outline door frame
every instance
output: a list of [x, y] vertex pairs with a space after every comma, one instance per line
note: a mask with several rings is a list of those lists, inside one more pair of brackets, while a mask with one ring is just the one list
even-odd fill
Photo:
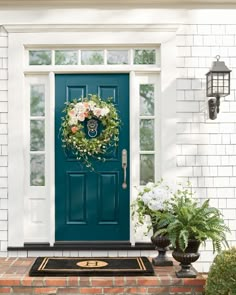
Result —
[[[55, 240], [55, 208], [54, 204], [55, 192], [53, 185], [55, 181], [54, 168], [54, 143], [50, 143], [49, 197], [46, 201], [49, 208], [47, 219], [49, 223], [46, 227], [44, 235], [40, 238], [31, 231], [32, 236], [28, 237], [24, 229], [26, 221], [25, 204], [30, 201], [26, 198], [25, 181], [25, 146], [25, 125], [23, 122], [21, 131], [15, 128], [16, 124], [24, 121], [25, 115], [24, 111], [26, 90], [24, 84], [25, 77], [29, 75], [48, 76], [49, 82], [48, 89], [50, 101], [50, 122], [54, 122], [55, 73], [118, 73], [122, 72], [130, 74], [130, 118], [130, 154], [136, 151], [135, 142], [136, 134], [137, 114], [133, 111], [136, 105], [135, 101], [137, 97], [136, 88], [136, 74], [148, 72], [160, 73], [160, 68], [155, 67], [148, 69], [144, 66], [110, 66], [106, 65], [94, 67], [66, 66], [29, 66], [25, 64], [27, 48], [48, 48], [60, 46], [67, 47], [79, 46], [106, 47], [128, 46], [132, 47], [143, 46], [161, 46], [161, 62], [162, 66], [160, 78], [161, 114], [162, 119], [161, 128], [161, 148], [163, 152], [161, 159], [161, 176], [168, 181], [175, 181], [176, 171], [176, 106], [176, 52], [176, 31], [178, 27], [173, 25], [150, 26], [146, 25], [134, 26], [124, 25], [114, 33], [112, 26], [107, 25], [94, 32], [83, 26], [80, 32], [74, 32], [72, 27], [66, 27], [58, 32], [57, 26], [51, 28], [49, 33], [40, 32], [40, 25], [35, 28], [28, 26], [5, 26], [9, 34], [9, 80], [8, 84], [9, 92], [9, 171], [8, 177], [9, 183], [9, 220], [8, 245], [12, 247], [23, 246], [25, 242], [47, 242], [53, 245]], [[136, 195], [134, 185], [138, 181], [134, 164], [130, 171], [130, 181], [131, 185], [130, 196]], [[54, 139], [54, 124], [50, 124], [49, 137]], [[130, 226], [130, 235], [131, 243], [135, 244], [132, 226]], [[16, 178], [15, 169], [15, 163], [18, 163], [18, 172]], [[17, 137], [18, 145], [14, 145]], [[168, 138], [164, 134], [171, 134]]]

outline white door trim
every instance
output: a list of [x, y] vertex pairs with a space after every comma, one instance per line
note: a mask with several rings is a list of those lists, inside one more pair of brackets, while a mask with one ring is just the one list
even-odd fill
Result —
[[[24, 121], [25, 115], [23, 105], [25, 101], [24, 84], [24, 75], [29, 73], [33, 74], [43, 73], [49, 75], [50, 87], [50, 104], [51, 124], [54, 120], [54, 73], [65, 72], [65, 68], [54, 66], [40, 70], [39, 68], [35, 69], [24, 64], [25, 56], [25, 48], [29, 47], [40, 48], [63, 46], [73, 46], [98, 45], [131, 46], [151, 45], [156, 46], [161, 45], [161, 62], [162, 66], [161, 75], [161, 103], [162, 123], [161, 145], [163, 153], [161, 160], [161, 176], [167, 180], [171, 181], [175, 180], [175, 170], [176, 166], [175, 161], [176, 153], [175, 149], [176, 141], [175, 135], [176, 121], [175, 105], [176, 99], [176, 91], [175, 82], [176, 78], [175, 55], [175, 34], [172, 29], [169, 31], [164, 30], [160, 32], [159, 30], [141, 31], [127, 27], [124, 31], [111, 32], [108, 30], [105, 32], [84, 32], [12, 33], [9, 34], [9, 81], [8, 85], [9, 93], [9, 237], [8, 246], [23, 246], [25, 241], [24, 230], [24, 198], [25, 194], [24, 187], [25, 180], [24, 163], [24, 157], [25, 153], [24, 144], [25, 132], [24, 127], [19, 125]], [[50, 225], [45, 233], [46, 242], [54, 243], [55, 216], [54, 199], [54, 165], [54, 144], [50, 144], [50, 197], [47, 203], [50, 209]], [[91, 66], [85, 67], [77, 66], [69, 68], [68, 72], [73, 73], [86, 72], [101, 72], [101, 68], [91, 69]], [[131, 73], [130, 91], [131, 97], [138, 97], [136, 92], [134, 96], [134, 88], [135, 68], [130, 66], [126, 68], [127, 72]], [[109, 69], [113, 72], [126, 72], [118, 66]], [[54, 123], [50, 126], [50, 137], [54, 140]], [[132, 122], [133, 115], [131, 111], [130, 121]], [[131, 171], [131, 181], [133, 181], [133, 176]], [[104, 72], [108, 68], [103, 68]], [[156, 67], [156, 72], [160, 71]], [[142, 72], [146, 71], [143, 67]]]

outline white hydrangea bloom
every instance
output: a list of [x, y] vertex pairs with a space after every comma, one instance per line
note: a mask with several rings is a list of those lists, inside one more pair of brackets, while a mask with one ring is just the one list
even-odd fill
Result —
[[80, 102], [75, 105], [75, 109], [78, 114], [83, 113], [86, 111], [86, 108], [82, 102]]

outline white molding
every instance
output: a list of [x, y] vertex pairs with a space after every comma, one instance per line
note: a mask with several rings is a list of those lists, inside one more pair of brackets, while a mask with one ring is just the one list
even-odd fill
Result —
[[180, 24], [105, 24], [48, 24], [8, 24], [4, 26], [5, 30], [10, 33], [31, 33], [54, 32], [125, 32], [129, 31], [134, 32], [176, 32]]
[[[25, 175], [24, 170], [24, 134], [19, 125], [24, 119], [23, 109], [22, 104], [25, 102], [23, 88], [24, 82], [24, 74], [40, 75], [45, 74], [49, 77], [50, 95], [50, 122], [51, 126], [49, 131], [50, 137], [50, 157], [49, 162], [50, 168], [50, 191], [47, 191], [47, 199], [44, 199], [49, 209], [45, 211], [45, 221], [47, 221], [50, 228], [45, 228], [38, 239], [41, 243], [44, 236], [44, 242], [49, 242], [53, 244], [55, 236], [55, 225], [54, 180], [54, 133], [53, 126], [54, 120], [53, 116], [54, 100], [54, 73], [60, 73], [67, 72], [65, 67], [52, 66], [48, 67], [36, 67], [26, 66], [25, 53], [26, 48], [34, 48], [47, 47], [51, 48], [69, 46], [83, 46], [90, 45], [103, 47], [116, 46], [136, 46], [145, 45], [162, 46], [162, 61], [163, 67], [161, 87], [164, 87], [161, 91], [161, 97], [164, 102], [162, 106], [163, 115], [165, 119], [164, 130], [162, 137], [162, 148], [166, 156], [163, 156], [162, 163], [162, 167], [165, 172], [162, 176], [172, 180], [175, 178], [173, 174], [176, 154], [173, 147], [175, 144], [174, 128], [175, 128], [175, 67], [175, 40], [175, 32], [152, 32], [154, 31], [130, 33], [128, 26], [127, 31], [108, 32], [89, 32], [21, 33], [9, 33], [9, 241], [8, 246], [22, 246], [25, 241], [25, 237], [23, 231], [25, 219], [24, 214], [24, 179]], [[109, 67], [110, 71], [115, 72], [129, 72], [131, 77], [131, 85], [130, 94], [132, 95], [131, 102], [132, 107], [137, 104], [138, 95], [134, 90], [134, 79], [137, 74], [131, 73], [135, 70], [142, 74], [147, 73], [160, 73], [160, 68], [156, 67], [147, 66], [147, 68], [130, 65], [125, 71], [123, 66]], [[93, 66], [77, 66], [68, 68], [68, 72], [73, 73], [86, 72], [101, 72], [101, 67], [96, 68]], [[137, 178], [136, 167], [137, 163], [132, 160], [131, 175], [132, 179]], [[32, 234], [32, 241], [36, 242], [37, 238], [37, 232]], [[103, 71], [108, 71], [108, 66], [104, 66]], [[134, 188], [131, 189], [131, 197], [134, 192]], [[135, 131], [131, 131], [133, 137]], [[16, 162], [18, 170], [16, 174]], [[30, 242], [30, 236], [26, 237]], [[131, 149], [137, 148], [133, 145]], [[132, 243], [134, 241], [131, 234]], [[132, 130], [135, 126], [131, 125]], [[170, 142], [171, 146], [167, 146]]]

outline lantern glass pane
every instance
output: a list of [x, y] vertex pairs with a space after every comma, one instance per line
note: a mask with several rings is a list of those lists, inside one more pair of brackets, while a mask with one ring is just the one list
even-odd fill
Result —
[[219, 80], [218, 82], [218, 86], [223, 86], [223, 80]]
[[224, 75], [224, 79], [230, 80], [229, 79], [229, 73], [225, 73]]
[[213, 86], [217, 86], [218, 84], [218, 80], [213, 80]]
[[225, 80], [224, 82], [224, 86], [229, 86], [228, 80]]

